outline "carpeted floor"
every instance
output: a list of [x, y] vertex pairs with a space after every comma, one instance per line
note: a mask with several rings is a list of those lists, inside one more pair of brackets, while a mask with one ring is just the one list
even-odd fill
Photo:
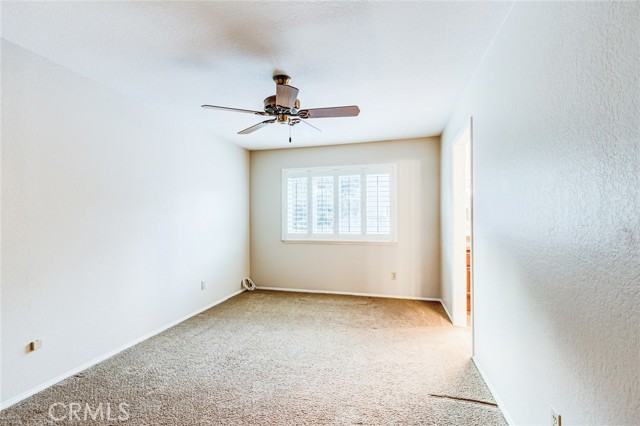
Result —
[[[470, 336], [467, 330], [454, 327], [449, 323], [439, 303], [375, 298], [263, 291], [239, 295], [36, 395], [0, 413], [1, 425], [88, 424], [174, 425], [330, 425], [506, 425], [505, 421], [496, 406], [432, 396], [441, 395], [494, 402], [482, 379], [470, 359]], [[69, 422], [71, 402], [82, 407]], [[49, 407], [58, 402], [51, 412], [57, 421], [49, 417]], [[95, 414], [101, 403], [102, 413]]]

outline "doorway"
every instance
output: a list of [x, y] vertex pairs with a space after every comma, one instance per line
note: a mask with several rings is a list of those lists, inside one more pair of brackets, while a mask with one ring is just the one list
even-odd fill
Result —
[[473, 190], [472, 119], [469, 119], [454, 142], [452, 155], [453, 187], [453, 275], [453, 301], [452, 305], [453, 313], [453, 321], [456, 326], [473, 327], [473, 210]]

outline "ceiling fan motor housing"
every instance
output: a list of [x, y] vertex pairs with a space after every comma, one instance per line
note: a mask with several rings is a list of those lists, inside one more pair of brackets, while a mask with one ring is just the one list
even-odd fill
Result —
[[277, 106], [276, 101], [276, 96], [274, 95], [268, 97], [264, 99], [264, 111], [271, 115], [285, 114], [290, 115], [296, 115], [300, 107], [300, 103], [299, 99], [295, 99], [294, 108], [290, 109], [284, 109]]

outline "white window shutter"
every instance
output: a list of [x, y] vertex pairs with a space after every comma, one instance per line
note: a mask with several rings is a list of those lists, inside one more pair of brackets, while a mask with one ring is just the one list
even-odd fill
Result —
[[379, 173], [377, 174], [366, 174], [366, 233], [369, 235], [391, 235], [391, 177], [389, 173]]
[[287, 179], [287, 232], [290, 234], [306, 234], [308, 231], [308, 177], [294, 177]]
[[360, 235], [362, 232], [362, 220], [361, 209], [362, 201], [361, 175], [344, 175], [339, 177], [338, 181], [339, 201], [339, 234], [348, 235]]
[[396, 242], [396, 201], [395, 164], [371, 164], [369, 165], [307, 168], [303, 169], [283, 169], [283, 218], [283, 241], [371, 242], [392, 243]]
[[334, 181], [333, 176], [314, 176], [312, 179], [313, 227], [313, 234], [334, 234]]

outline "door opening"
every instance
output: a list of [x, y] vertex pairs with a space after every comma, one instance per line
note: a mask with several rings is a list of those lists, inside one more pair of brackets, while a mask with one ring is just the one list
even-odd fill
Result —
[[471, 327], [471, 231], [471, 188], [471, 138], [465, 143], [465, 233], [466, 285], [466, 300], [467, 322], [467, 326]]
[[460, 133], [453, 146], [452, 160], [453, 182], [453, 265], [452, 277], [453, 281], [452, 296], [452, 313], [454, 325], [473, 328], [473, 215], [472, 142], [472, 120], [471, 119]]

